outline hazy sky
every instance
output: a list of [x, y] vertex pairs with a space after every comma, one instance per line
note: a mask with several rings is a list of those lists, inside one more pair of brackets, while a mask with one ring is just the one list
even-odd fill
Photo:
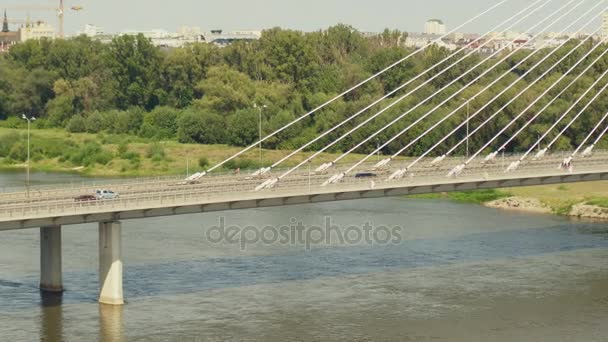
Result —
[[[183, 26], [200, 26], [203, 30], [220, 28], [225, 30], [252, 29], [259, 29], [279, 26], [309, 31], [327, 27], [339, 23], [347, 23], [363, 31], [379, 31], [386, 27], [409, 31], [422, 31], [425, 20], [436, 17], [445, 21], [449, 29], [459, 24], [500, 0], [306, 0], [302, 1], [290, 0], [166, 0], [65, 0], [67, 6], [82, 5], [85, 9], [78, 13], [69, 10], [66, 15], [66, 30], [69, 35], [80, 31], [86, 23], [104, 27], [107, 32], [118, 32], [124, 30], [165, 29], [172, 32]], [[508, 4], [503, 6], [483, 20], [477, 22], [462, 31], [479, 32], [488, 28], [532, 2], [532, 0], [509, 0]], [[15, 6], [36, 5], [54, 6], [60, 0], [0, 0], [0, 8], [8, 7], [9, 17], [22, 18], [26, 16], [25, 12], [9, 9]], [[56, 20], [52, 12], [32, 11], [29, 12], [32, 18], [46, 20], [56, 26]], [[553, 0], [552, 6], [548, 6], [546, 13], [557, 5], [564, 4], [567, 0]], [[586, 0], [590, 4], [599, 0]]]

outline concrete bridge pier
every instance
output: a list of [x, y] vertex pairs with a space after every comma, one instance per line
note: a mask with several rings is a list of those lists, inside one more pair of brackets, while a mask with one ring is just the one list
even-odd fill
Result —
[[40, 287], [41, 291], [59, 293], [63, 292], [62, 275], [62, 254], [61, 231], [61, 226], [40, 227]]
[[121, 223], [117, 221], [111, 222], [103, 222], [99, 223], [99, 273], [100, 291], [99, 302], [103, 304], [116, 305], [124, 305], [123, 290], [123, 267], [121, 257]]

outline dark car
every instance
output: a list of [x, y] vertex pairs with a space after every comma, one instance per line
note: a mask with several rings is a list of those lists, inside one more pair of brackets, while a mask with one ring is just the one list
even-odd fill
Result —
[[78, 202], [81, 202], [94, 201], [98, 199], [93, 195], [81, 195], [74, 198], [74, 200]]
[[377, 177], [377, 175], [373, 173], [367, 172], [365, 173], [357, 173], [355, 176], [355, 178], [372, 178]]

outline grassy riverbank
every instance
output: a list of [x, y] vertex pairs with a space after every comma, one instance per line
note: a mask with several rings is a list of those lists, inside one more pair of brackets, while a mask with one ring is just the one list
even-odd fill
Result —
[[534, 213], [544, 213], [577, 217], [604, 219], [608, 219], [608, 181], [598, 182], [578, 183], [515, 188], [486, 190], [412, 196], [416, 198], [437, 199], [446, 199], [458, 202], [479, 204], [498, 209], [511, 210]]
[[[182, 144], [172, 140], [159, 142], [130, 135], [122, 135], [75, 133], [69, 133], [63, 130], [51, 129], [31, 130], [31, 170], [54, 172], [75, 172], [85, 175], [98, 177], [135, 176], [152, 176], [186, 174], [187, 169], [192, 173], [218, 163], [238, 152], [241, 148], [223, 145]], [[0, 170], [19, 170], [26, 167], [27, 151], [27, 130], [0, 128]], [[242, 169], [254, 169], [271, 164], [292, 152], [281, 150], [263, 150], [261, 164], [259, 157], [259, 150], [255, 148], [227, 165], [225, 169], [230, 170], [238, 167]], [[282, 166], [294, 166], [312, 153], [301, 153], [287, 160]], [[315, 165], [331, 161], [337, 158], [336, 154], [324, 153], [315, 160]], [[350, 155], [342, 162], [353, 162], [360, 159], [362, 155]]]

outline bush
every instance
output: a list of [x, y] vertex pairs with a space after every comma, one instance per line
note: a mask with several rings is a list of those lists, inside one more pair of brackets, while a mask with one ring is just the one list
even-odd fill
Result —
[[87, 141], [80, 148], [72, 153], [69, 159], [73, 164], [86, 166], [90, 166], [96, 163], [106, 165], [114, 158], [113, 154], [107, 151], [104, 151], [101, 145], [95, 142]]
[[130, 151], [125, 153], [121, 156], [123, 159], [131, 161], [133, 163], [139, 163], [141, 157], [139, 153], [132, 151]]
[[180, 111], [169, 107], [157, 107], [156, 109], [144, 115], [142, 129], [142, 136], [149, 138], [168, 139], [175, 137], [177, 130], [177, 123]]
[[4, 121], [0, 121], [0, 123], [2, 127], [11, 128], [23, 128], [27, 127], [25, 120], [15, 116], [10, 116]]
[[199, 167], [204, 168], [206, 168], [210, 164], [208, 159], [205, 157], [201, 157], [200, 159], [199, 157], [198, 163]]
[[223, 117], [217, 114], [208, 112], [204, 113], [201, 113], [193, 111], [186, 111], [180, 118], [178, 124], [178, 138], [179, 142], [184, 143], [214, 144], [223, 141], [223, 136], [225, 131], [225, 126]]
[[118, 149], [117, 150], [118, 154], [121, 158], [126, 159], [124, 156], [128, 151], [129, 145], [125, 140], [118, 145]]
[[85, 119], [85, 122], [86, 132], [93, 133], [98, 133], [104, 130], [105, 129], [104, 124], [104, 119], [103, 115], [99, 112], [95, 111], [96, 112], [89, 113]]
[[70, 120], [67, 126], [67, 131], [71, 133], [82, 133], [86, 131], [86, 125], [85, 120], [82, 116], [78, 115], [74, 115]]
[[165, 147], [160, 144], [156, 142], [148, 146], [146, 153], [146, 157], [153, 160], [153, 161], [158, 162], [164, 160], [166, 156]]
[[8, 156], [14, 144], [18, 142], [20, 139], [20, 135], [16, 132], [9, 132], [8, 134], [0, 136], [0, 157], [3, 156]]
[[228, 170], [240, 169], [243, 170], [254, 169], [258, 169], [262, 167], [263, 165], [256, 161], [248, 159], [233, 159], [235, 160], [231, 160], [224, 164], [224, 168]]
[[24, 141], [19, 141], [12, 146], [8, 155], [11, 159], [19, 161], [23, 161], [22, 162], [27, 160], [27, 143], [23, 142]]

